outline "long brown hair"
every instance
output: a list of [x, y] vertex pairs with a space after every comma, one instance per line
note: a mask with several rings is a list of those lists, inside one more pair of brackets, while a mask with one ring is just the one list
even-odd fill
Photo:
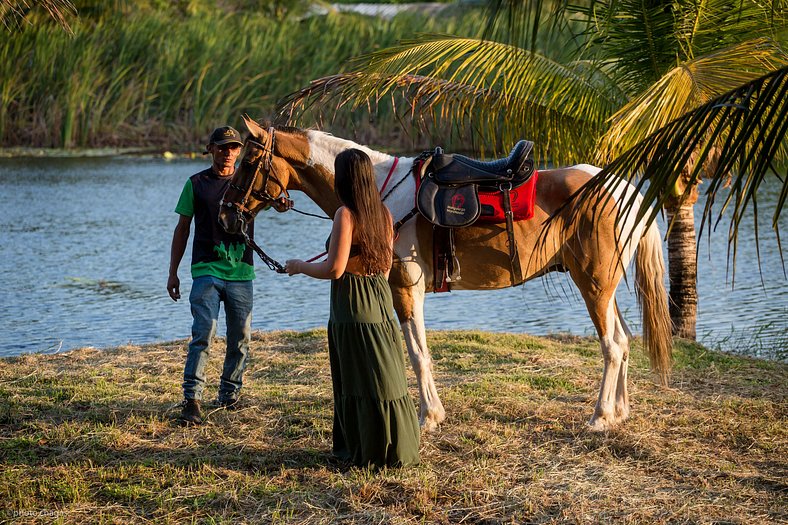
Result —
[[361, 266], [365, 274], [384, 272], [390, 268], [392, 261], [391, 239], [393, 235], [390, 216], [378, 193], [372, 162], [366, 153], [357, 149], [347, 149], [335, 157], [335, 192], [340, 201], [350, 210], [354, 220], [355, 243], [358, 247]]

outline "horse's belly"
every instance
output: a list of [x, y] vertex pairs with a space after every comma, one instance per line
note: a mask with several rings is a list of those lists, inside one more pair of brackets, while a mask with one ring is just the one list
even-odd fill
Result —
[[[451, 288], [457, 290], [474, 290], [506, 288], [513, 285], [513, 265], [511, 261], [508, 239], [505, 224], [493, 224], [462, 228], [454, 230], [455, 254], [460, 267], [460, 279], [451, 283]], [[514, 236], [522, 274], [516, 283], [519, 284], [537, 275], [542, 275], [555, 259], [555, 251], [543, 248], [535, 249], [540, 232], [539, 223], [533, 220], [514, 223]], [[426, 253], [432, 253], [432, 246]]]

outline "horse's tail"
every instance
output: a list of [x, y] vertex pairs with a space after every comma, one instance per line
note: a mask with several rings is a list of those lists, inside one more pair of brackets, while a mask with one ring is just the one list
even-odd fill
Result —
[[640, 239], [636, 253], [635, 270], [635, 288], [642, 312], [644, 345], [649, 358], [652, 370], [658, 374], [662, 384], [667, 386], [672, 364], [672, 333], [667, 300], [667, 294], [664, 284], [665, 267], [662, 249], [661, 236], [655, 221], [651, 223], [646, 232]]

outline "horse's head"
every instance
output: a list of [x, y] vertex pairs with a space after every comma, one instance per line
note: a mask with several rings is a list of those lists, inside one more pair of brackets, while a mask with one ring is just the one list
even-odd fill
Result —
[[243, 230], [246, 223], [252, 220], [261, 209], [272, 207], [281, 212], [286, 211], [291, 205], [287, 188], [291, 167], [285, 160], [275, 155], [276, 132], [272, 127], [265, 131], [253, 120], [243, 117], [249, 133], [245, 141], [240, 163], [221, 202], [218, 221], [227, 233], [237, 233]]

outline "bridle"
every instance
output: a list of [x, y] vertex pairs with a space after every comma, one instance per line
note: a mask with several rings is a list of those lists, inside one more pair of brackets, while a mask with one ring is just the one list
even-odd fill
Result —
[[[241, 224], [240, 231], [244, 238], [246, 244], [252, 248], [269, 268], [279, 273], [285, 273], [286, 271], [283, 265], [266, 254], [248, 235], [248, 223], [254, 218], [253, 211], [249, 209], [248, 204], [250, 197], [254, 198], [266, 207], [284, 202], [284, 206], [288, 209], [292, 208], [293, 204], [286, 187], [275, 174], [272, 160], [274, 151], [275, 131], [272, 126], [268, 131], [266, 140], [262, 143], [249, 136], [244, 143], [245, 150], [250, 143], [263, 151], [251, 167], [253, 174], [246, 188], [240, 186], [231, 182], [229, 187], [243, 194], [243, 199], [238, 202], [225, 202], [223, 197], [219, 206], [235, 210], [238, 220]], [[275, 197], [269, 193], [267, 188], [269, 180], [281, 188], [279, 195]], [[257, 179], [262, 175], [261, 190], [255, 190]], [[284, 193], [284, 198], [280, 196]]]
[[[253, 174], [246, 188], [230, 183], [231, 188], [241, 193], [244, 197], [238, 202], [225, 202], [223, 198], [219, 206], [235, 209], [239, 217], [243, 217], [242, 222], [245, 222], [253, 218], [252, 211], [248, 207], [249, 198], [253, 197], [265, 206], [269, 206], [279, 202], [283, 193], [288, 207], [292, 206], [286, 186], [276, 176], [272, 161], [274, 152], [275, 130], [270, 127], [265, 142], [262, 143], [249, 136], [244, 143], [244, 150], [251, 144], [263, 151], [252, 166]], [[269, 180], [281, 188], [280, 196], [273, 196], [267, 190]], [[261, 190], [255, 190], [256, 181], [262, 173], [262, 179]]]
[[[300, 211], [295, 209], [286, 187], [275, 174], [272, 160], [274, 151], [275, 137], [275, 128], [269, 127], [266, 139], [263, 144], [256, 140], [250, 135], [244, 142], [244, 149], [251, 144], [262, 150], [262, 154], [258, 157], [252, 166], [253, 174], [247, 187], [242, 187], [231, 182], [229, 187], [243, 194], [243, 199], [239, 202], [225, 202], [223, 198], [220, 202], [220, 207], [235, 209], [238, 220], [241, 224], [240, 232], [243, 236], [246, 244], [253, 249], [267, 266], [278, 273], [286, 273], [285, 267], [280, 263], [266, 254], [249, 236], [247, 230], [247, 223], [254, 218], [253, 211], [249, 209], [248, 202], [251, 196], [268, 207], [275, 204], [284, 204], [285, 210], [292, 210], [302, 214], [330, 220], [330, 218]], [[401, 180], [392, 186], [384, 196], [383, 194], [398, 163], [396, 156], [380, 191], [383, 202], [401, 184], [413, 173], [417, 161], [422, 160], [423, 153]], [[416, 215], [418, 208], [414, 209], [394, 225], [395, 233], [406, 222]], [[280, 187], [281, 191], [277, 197], [270, 194], [267, 189], [269, 180]], [[263, 178], [260, 191], [254, 189], [257, 178], [262, 174]], [[322, 253], [308, 261], [313, 261], [326, 254]]]

